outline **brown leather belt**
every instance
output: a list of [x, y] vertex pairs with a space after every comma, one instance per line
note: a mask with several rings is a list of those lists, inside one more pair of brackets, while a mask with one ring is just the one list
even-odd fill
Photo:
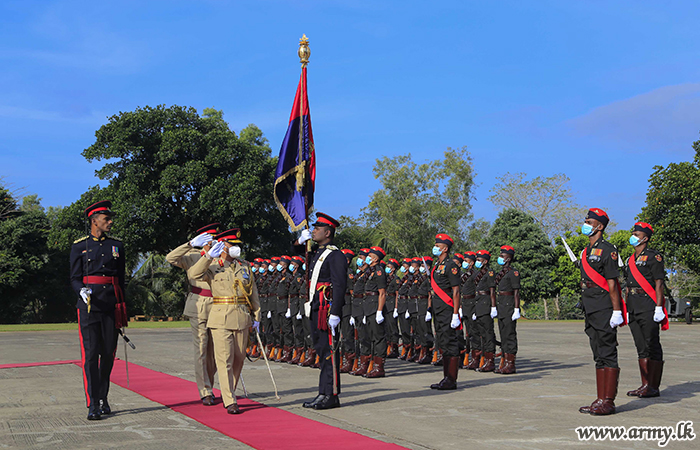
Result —
[[199, 288], [195, 286], [190, 286], [190, 292], [194, 294], [206, 297], [212, 297], [212, 294], [211, 290]]
[[644, 290], [645, 289], [639, 288], [630, 288], [630, 293], [634, 293], [635, 294], [648, 296]]
[[583, 289], [587, 289], [592, 288], [599, 287], [596, 283], [589, 281], [582, 281], [581, 284], [581, 288]]
[[364, 298], [365, 295], [363, 294], [353, 294], [353, 298]]
[[413, 299], [427, 299], [430, 297], [428, 296], [414, 296], [409, 298]]
[[284, 300], [288, 299], [288, 296], [283, 296], [277, 295], [277, 299], [281, 300], [284, 299]]
[[365, 292], [364, 296], [375, 296], [379, 294], [378, 292]]
[[476, 294], [479, 295], [489, 295], [490, 293], [490, 291], [477, 291]]
[[461, 298], [464, 299], [473, 299], [477, 296], [475, 295], [461, 295]]
[[512, 296], [514, 295], [514, 291], [504, 291], [500, 292], [499, 290], [499, 295], [506, 296]]

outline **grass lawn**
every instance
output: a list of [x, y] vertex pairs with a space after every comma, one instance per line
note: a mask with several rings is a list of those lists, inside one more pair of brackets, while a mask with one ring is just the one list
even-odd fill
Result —
[[[0, 332], [17, 331], [50, 331], [77, 330], [77, 323], [52, 323], [50, 324], [0, 324]], [[128, 329], [155, 328], [186, 328], [190, 326], [189, 321], [154, 322], [146, 321], [139, 321], [137, 322], [129, 322]]]

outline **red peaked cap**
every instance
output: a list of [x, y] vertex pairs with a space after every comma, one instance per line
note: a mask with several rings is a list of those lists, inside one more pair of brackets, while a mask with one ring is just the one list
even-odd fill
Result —
[[375, 246], [370, 248], [369, 254], [374, 254], [378, 256], [380, 260], [384, 258], [386, 254], [386, 253], [381, 247]]
[[242, 243], [241, 239], [241, 230], [238, 228], [234, 228], [223, 232], [215, 236], [214, 238], [219, 241], [225, 241], [229, 243]]
[[647, 223], [643, 222], [636, 222], [634, 226], [634, 231], [640, 231], [646, 233], [650, 238], [654, 231], [651, 225]]
[[412, 258], [404, 258], [402, 261], [403, 264], [408, 264], [410, 265], [412, 261]]
[[500, 247], [501, 254], [502, 253], [506, 253], [512, 255], [516, 254], [515, 253], [515, 251], [513, 247], [506, 245]]
[[362, 248], [358, 253], [358, 256], [367, 256], [369, 254], [370, 250], [371, 249], [366, 248]]
[[604, 210], [597, 208], [591, 208], [588, 212], [586, 218], [590, 218], [598, 220], [605, 228], [609, 222], [609, 218], [607, 214]]
[[347, 256], [354, 257], [355, 255], [355, 254], [352, 250], [348, 249], [344, 249], [340, 251]]
[[304, 263], [305, 262], [304, 258], [294, 255], [296, 256], [292, 256], [292, 260]]
[[467, 258], [471, 259], [475, 261], [477, 258], [477, 254], [471, 251], [466, 251], [468, 252], [464, 252], [464, 256], [465, 260]]
[[286, 255], [282, 255], [280, 258], [281, 261], [284, 261], [288, 263], [288, 264], [291, 263], [292, 259], [290, 256]]
[[463, 263], [464, 257], [461, 253], [454, 253], [453, 258], [458, 260]]
[[442, 233], [435, 235], [435, 240], [436, 244], [439, 243], [445, 244], [449, 249], [454, 244], [453, 240], [449, 235]]
[[398, 268], [400, 265], [399, 261], [393, 258], [392, 258], [390, 259], [389, 260], [389, 264], [395, 266], [393, 267]]
[[115, 214], [111, 210], [112, 202], [108, 200], [104, 200], [95, 203], [87, 207], [84, 211], [87, 217], [91, 217], [93, 215], [98, 213], [103, 214], [111, 215]]
[[281, 260], [281, 258], [276, 256], [272, 257], [271, 256], [271, 260], [276, 262]]
[[490, 259], [490, 253], [486, 250], [480, 250], [476, 252], [476, 256], [487, 260], [488, 262]]
[[217, 235], [219, 231], [221, 224], [217, 222], [216, 222], [209, 224], [198, 229], [194, 234], [198, 235], [205, 233]]
[[264, 263], [268, 265], [271, 264], [271, 260], [269, 259], [264, 259]]
[[433, 261], [432, 257], [428, 256], [424, 256], [426, 257], [417, 257], [413, 258], [412, 262], [414, 263], [423, 264], [423, 261], [430, 265]]
[[265, 261], [261, 258], [255, 258], [253, 262], [259, 264], [261, 264]]
[[326, 214], [320, 212], [316, 213], [317, 218], [315, 223], [311, 225], [315, 227], [319, 226], [330, 227], [334, 229], [340, 226], [340, 224], [337, 220]]

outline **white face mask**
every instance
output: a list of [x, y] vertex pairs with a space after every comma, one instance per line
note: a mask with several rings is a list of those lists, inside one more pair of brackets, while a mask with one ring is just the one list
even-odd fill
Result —
[[419, 269], [419, 270], [421, 273], [425, 273], [426, 270], [424, 266], [420, 266]]
[[238, 246], [231, 246], [228, 251], [230, 256], [233, 258], [239, 258], [241, 254], [241, 248]]

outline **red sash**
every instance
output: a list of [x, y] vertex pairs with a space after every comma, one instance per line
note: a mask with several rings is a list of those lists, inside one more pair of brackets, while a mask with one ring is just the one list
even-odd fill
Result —
[[[581, 256], [581, 263], [585, 273], [597, 286], [609, 292], [609, 287], [605, 278], [591, 267], [587, 260], [587, 248], [584, 249]], [[621, 305], [622, 316], [623, 322], [620, 327], [627, 325], [627, 308], [621, 293], [621, 289], [618, 280], [615, 278], [615, 283], [618, 293]]]
[[124, 297], [118, 277], [98, 276], [83, 276], [83, 284], [110, 284], [114, 286], [115, 295], [117, 302], [115, 306], [115, 327], [118, 329], [128, 326], [128, 319]]
[[[454, 308], [454, 304], [453, 300], [443, 289], [439, 287], [434, 278], [434, 272], [438, 265], [437, 263], [433, 268], [431, 272], [431, 286], [438, 296], [443, 301], [447, 304], [452, 308]], [[460, 320], [460, 324], [457, 330], [462, 330], [462, 325]]]
[[[628, 263], [632, 275], [635, 280], [642, 288], [649, 297], [656, 303], [656, 293], [649, 282], [644, 278], [639, 270], [636, 265], [635, 260], [635, 256], [633, 252]], [[662, 330], [668, 330], [669, 328], [668, 314], [664, 306], [662, 305], [663, 310], [665, 317], [661, 322], [661, 326]]]

